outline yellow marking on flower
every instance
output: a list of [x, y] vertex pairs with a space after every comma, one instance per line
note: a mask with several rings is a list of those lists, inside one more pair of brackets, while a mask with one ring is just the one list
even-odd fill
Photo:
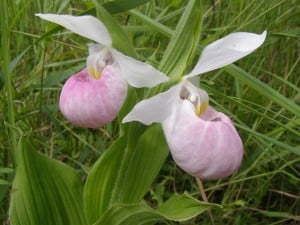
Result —
[[195, 112], [197, 116], [199, 116], [205, 112], [208, 106], [208, 102], [206, 101], [204, 102], [200, 105], [196, 107]]
[[88, 67], [88, 73], [93, 77], [98, 80], [101, 78], [101, 72], [98, 72], [100, 71], [93, 69], [95, 68], [90, 67], [89, 69]]

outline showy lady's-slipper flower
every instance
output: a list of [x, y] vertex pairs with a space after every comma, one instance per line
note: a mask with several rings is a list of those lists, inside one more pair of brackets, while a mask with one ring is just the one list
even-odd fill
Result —
[[68, 29], [73, 32], [96, 42], [98, 44], [89, 44], [89, 55], [87, 59], [87, 68], [72, 76], [67, 80], [62, 89], [59, 104], [62, 114], [71, 122], [77, 126], [91, 128], [96, 128], [112, 121], [117, 115], [121, 108], [126, 97], [128, 84], [135, 87], [152, 87], [160, 83], [168, 80], [168, 77], [151, 66], [131, 58], [112, 48], [112, 41], [109, 32], [102, 22], [92, 16], [77, 16], [49, 14], [35, 14], [41, 18], [58, 24]]
[[230, 118], [221, 112], [218, 112], [208, 105], [209, 99], [206, 91], [195, 86], [189, 79], [195, 76], [227, 65], [249, 54], [261, 45], [264, 41], [266, 36], [266, 31], [260, 35], [251, 33], [240, 32], [238, 33], [233, 33], [212, 43], [205, 47], [199, 60], [193, 70], [188, 74], [182, 77], [182, 81], [165, 92], [159, 94], [146, 100], [139, 102], [123, 120], [123, 122], [135, 121], [139, 121], [147, 125], [156, 122], [162, 123], [163, 130], [173, 158], [179, 166], [188, 173], [194, 176], [205, 179], [219, 179], [230, 175], [237, 170], [241, 162], [243, 155], [243, 145], [239, 135]]

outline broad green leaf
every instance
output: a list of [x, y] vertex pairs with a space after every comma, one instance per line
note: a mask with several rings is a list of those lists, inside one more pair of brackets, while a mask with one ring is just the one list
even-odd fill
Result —
[[[84, 192], [85, 208], [88, 219], [91, 224], [98, 220], [103, 213], [112, 205], [116, 203], [124, 203], [128, 204], [139, 203], [145, 194], [149, 189], [154, 179], [157, 175], [168, 153], [167, 143], [165, 143], [162, 131], [159, 125], [155, 125], [146, 130], [140, 138], [135, 148], [131, 151], [125, 146], [127, 145], [125, 137], [120, 138], [101, 156], [88, 175]], [[141, 130], [135, 130], [135, 139], [136, 137]]]
[[111, 197], [114, 191], [114, 186], [118, 175], [119, 169], [126, 145], [125, 138], [119, 138], [114, 144], [110, 146], [98, 160], [94, 165], [90, 171], [88, 175], [84, 190], [85, 211], [90, 225], [92, 224], [98, 220], [98, 219], [110, 205]]
[[164, 222], [168, 225], [167, 221], [185, 221], [190, 219], [212, 208], [221, 208], [220, 205], [202, 202], [194, 198], [187, 194], [175, 194], [159, 208], [155, 210], [148, 206], [143, 204], [126, 205], [122, 205], [118, 204], [113, 206], [106, 211], [103, 215], [94, 225], [129, 225], [153, 224], [159, 222]]
[[246, 84], [254, 89], [263, 96], [264, 96], [281, 106], [288, 111], [295, 114], [296, 115], [300, 115], [300, 107], [290, 100], [269, 86], [265, 83], [259, 80], [253, 76], [242, 69], [232, 64], [224, 68], [224, 70], [238, 79], [246, 83]]
[[166, 219], [174, 221], [181, 221], [190, 219], [211, 208], [221, 208], [221, 206], [216, 204], [208, 203], [203, 202], [196, 199], [186, 193], [180, 195], [179, 194], [175, 194], [168, 200], [157, 209], [157, 211], [161, 213]]
[[83, 209], [83, 186], [79, 175], [70, 167], [60, 162], [50, 158], [35, 151], [30, 143], [24, 142], [22, 147], [19, 152], [18, 159], [18, 163], [16, 171], [16, 176], [13, 183], [12, 190], [9, 213], [10, 220], [12, 225], [64, 225], [68, 224], [77, 225], [87, 225]]
[[202, 20], [201, 7], [201, 1], [197, 0], [190, 0], [183, 14], [180, 19], [175, 31], [172, 36], [169, 44], [165, 52], [160, 65], [159, 69], [167, 74], [171, 77], [179, 78], [183, 73], [186, 68], [186, 66], [193, 57], [199, 40], [201, 29]]
[[159, 222], [164, 220], [164, 217], [158, 213], [148, 206], [140, 204], [135, 204], [137, 205], [116, 205], [110, 208], [94, 225], [137, 225], [154, 224], [154, 222]]
[[[168, 155], [168, 147], [164, 137], [164, 135], [160, 125], [157, 124], [150, 127], [139, 137], [138, 141], [133, 150], [127, 149], [126, 155], [127, 153], [131, 158], [127, 161], [126, 161], [122, 171], [120, 171], [121, 176], [119, 178], [116, 189], [117, 197], [117, 202], [126, 203], [126, 204], [137, 203], [140, 201], [149, 189], [153, 181], [159, 172], [165, 160]], [[131, 137], [136, 139], [139, 135], [140, 130], [134, 129]], [[127, 145], [127, 148], [131, 148], [131, 146]]]

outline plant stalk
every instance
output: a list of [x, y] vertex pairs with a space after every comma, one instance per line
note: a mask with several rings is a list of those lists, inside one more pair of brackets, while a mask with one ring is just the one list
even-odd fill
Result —
[[[204, 201], [204, 202], [209, 203], [208, 199], [203, 186], [202, 182], [200, 178], [196, 177], [196, 179], [199, 189], [201, 196]], [[213, 225], [215, 225], [214, 219], [212, 213], [210, 209], [208, 209], [209, 215], [210, 215], [211, 223]]]

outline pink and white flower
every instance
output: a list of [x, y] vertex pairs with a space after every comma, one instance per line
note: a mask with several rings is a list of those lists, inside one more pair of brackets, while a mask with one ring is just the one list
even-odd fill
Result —
[[173, 158], [180, 168], [192, 175], [204, 179], [219, 179], [230, 175], [237, 170], [242, 160], [243, 154], [243, 145], [241, 139], [230, 118], [224, 114], [215, 110], [208, 104], [209, 100], [208, 95], [206, 91], [196, 86], [189, 80], [197, 75], [223, 67], [251, 53], [263, 43], [266, 37], [266, 31], [261, 34], [257, 34], [242, 32], [238, 32], [229, 35], [212, 43], [205, 47], [199, 60], [193, 70], [188, 74], [182, 77], [182, 81], [165, 92], [159, 94], [136, 104], [130, 113], [123, 119], [123, 123], [131, 121], [139, 121], [147, 125], [156, 122], [162, 123], [162, 127]]
[[168, 80], [168, 77], [151, 66], [145, 63], [140, 62], [123, 54], [112, 47], [112, 41], [109, 32], [103, 23], [96, 18], [88, 15], [82, 16], [61, 15], [51, 14], [35, 14], [41, 18], [58, 24], [73, 32], [96, 42], [96, 44], [89, 44], [89, 55], [87, 58], [87, 68], [72, 76], [68, 79], [63, 87], [60, 97], [59, 105], [62, 113], [70, 122], [80, 127], [97, 128], [112, 121], [116, 117], [122, 106], [126, 97], [127, 93], [128, 84], [134, 87], [152, 87], [160, 83]]

